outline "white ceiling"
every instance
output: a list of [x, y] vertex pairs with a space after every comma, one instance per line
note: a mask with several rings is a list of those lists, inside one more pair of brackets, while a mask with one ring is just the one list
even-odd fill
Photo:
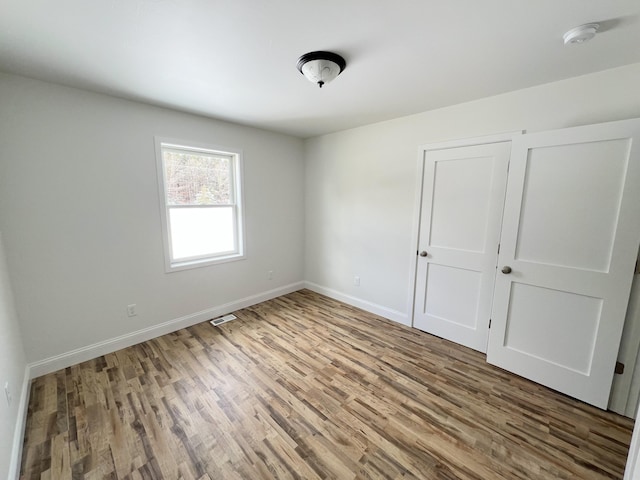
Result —
[[[0, 0], [0, 70], [30, 77], [106, 93], [304, 137], [322, 134], [640, 61], [640, 0], [631, 0], [147, 0]], [[297, 57], [312, 50], [330, 50], [345, 56], [347, 69], [332, 83], [319, 90], [296, 70]], [[589, 21], [602, 23], [601, 33], [588, 44], [563, 47], [562, 36], [566, 30]]]

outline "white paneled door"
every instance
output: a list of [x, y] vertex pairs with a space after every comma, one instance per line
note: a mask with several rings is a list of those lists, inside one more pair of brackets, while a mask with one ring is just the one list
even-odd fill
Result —
[[519, 136], [513, 140], [504, 212], [487, 360], [491, 363], [601, 408], [606, 409], [623, 327], [640, 237], [640, 120], [631, 120]]
[[497, 254], [505, 192], [510, 148], [510, 143], [497, 143], [424, 152], [423, 180], [416, 287], [413, 324], [416, 328], [486, 353], [489, 322], [496, 270]]

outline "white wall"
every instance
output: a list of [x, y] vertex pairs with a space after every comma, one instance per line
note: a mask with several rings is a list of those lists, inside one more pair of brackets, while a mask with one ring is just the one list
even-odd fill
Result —
[[[8, 264], [21, 323], [27, 361], [35, 362], [260, 293], [302, 281], [304, 234], [304, 180], [303, 143], [299, 139], [215, 120], [0, 73], [0, 229], [4, 234]], [[245, 215], [247, 247], [245, 260], [165, 274], [156, 174], [154, 135], [242, 149], [244, 154]], [[137, 303], [138, 316], [129, 319], [126, 314], [126, 304]], [[267, 279], [267, 270], [274, 270], [274, 280]]]
[[[23, 347], [22, 338], [5, 260], [2, 235], [0, 233], [0, 390], [1, 394], [0, 403], [0, 478], [15, 478], [15, 471], [10, 477], [9, 472], [11, 462], [13, 462], [13, 468], [17, 469], [18, 456], [24, 417], [24, 403], [27, 398], [22, 398], [23, 387], [26, 386], [26, 362]], [[8, 382], [12, 398], [10, 406], [6, 400], [4, 390], [5, 382]]]
[[[412, 233], [419, 145], [446, 140], [466, 138], [518, 130], [537, 131], [630, 118], [640, 116], [640, 63], [628, 66], [415, 115], [306, 140], [306, 246], [305, 279], [362, 306], [373, 305], [378, 313], [392, 312], [389, 318], [406, 322], [410, 320], [410, 281], [413, 274], [411, 262], [417, 248]], [[361, 276], [361, 286], [354, 286], [353, 275]]]

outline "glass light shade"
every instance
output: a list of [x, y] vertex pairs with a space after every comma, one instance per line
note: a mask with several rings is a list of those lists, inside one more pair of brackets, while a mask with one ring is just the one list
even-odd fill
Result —
[[302, 72], [307, 79], [314, 83], [322, 85], [330, 82], [336, 78], [341, 71], [339, 65], [332, 61], [319, 59], [320, 60], [315, 60], [309, 61], [302, 66]]
[[345, 69], [346, 65], [344, 58], [339, 55], [332, 52], [320, 51], [314, 51], [301, 56], [298, 60], [297, 68], [306, 78], [312, 82], [318, 84], [320, 88], [326, 83], [330, 82], [334, 79]]

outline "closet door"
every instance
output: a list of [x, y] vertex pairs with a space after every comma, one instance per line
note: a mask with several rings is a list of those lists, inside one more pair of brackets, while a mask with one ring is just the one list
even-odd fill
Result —
[[508, 181], [488, 350], [488, 362], [601, 408], [607, 407], [640, 238], [640, 120], [630, 120], [526, 135], [514, 139]]
[[510, 147], [509, 142], [429, 151], [425, 151], [416, 288], [413, 327], [486, 353], [489, 321], [496, 269], [497, 251], [505, 190]]

